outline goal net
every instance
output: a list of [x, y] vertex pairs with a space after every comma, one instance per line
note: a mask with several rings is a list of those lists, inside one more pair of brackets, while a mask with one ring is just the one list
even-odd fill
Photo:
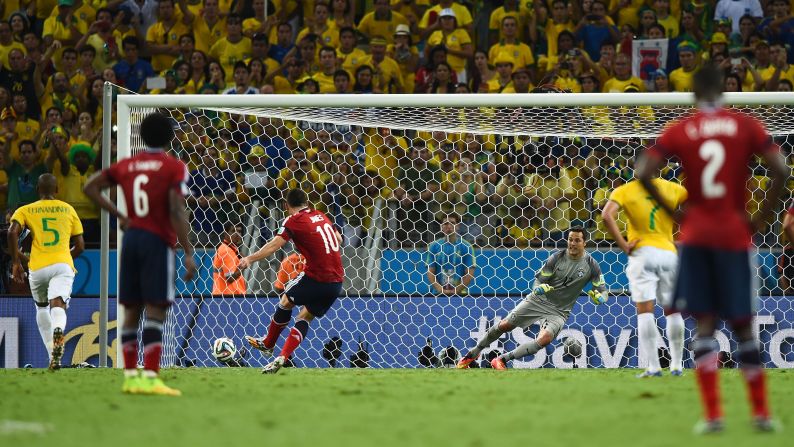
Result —
[[[212, 295], [219, 278], [213, 260], [230, 224], [239, 229], [239, 255], [251, 254], [272, 237], [283, 219], [282, 194], [288, 187], [305, 189], [313, 206], [329, 215], [345, 237], [341, 249], [346, 275], [343, 295], [325, 317], [316, 320], [291, 361], [301, 367], [407, 367], [448, 366], [529, 292], [536, 272], [551, 253], [565, 247], [567, 229], [578, 226], [588, 229], [587, 249], [602, 268], [611, 299], [600, 307], [581, 297], [557, 340], [534, 356], [514, 362], [514, 367], [642, 367], [648, 355], [667, 355], [662, 309], [656, 309], [661, 330], [656, 353], [638, 352], [635, 309], [627, 292], [626, 257], [613, 243], [599, 214], [613, 188], [632, 179], [634, 157], [672, 121], [692, 111], [690, 94], [536, 94], [532, 95], [384, 95], [118, 96], [119, 158], [144, 149], [137, 130], [144, 115], [156, 109], [173, 117], [177, 131], [172, 150], [192, 170], [190, 204], [199, 275], [192, 283], [177, 282], [177, 299], [167, 323], [163, 362], [168, 365], [219, 366], [209, 350], [215, 338], [229, 337], [242, 347], [244, 335], [263, 336], [278, 300], [277, 282], [282, 261], [295, 250], [291, 245], [245, 272], [241, 291], [223, 296]], [[783, 206], [777, 219], [755, 238], [760, 307], [755, 321], [767, 367], [794, 367], [794, 307], [787, 298], [791, 268], [781, 229]], [[775, 93], [726, 96], [728, 104], [762, 119], [785, 153], [790, 155], [794, 132], [794, 96]], [[761, 162], [753, 162], [748, 211], [753, 216], [764, 206], [769, 179]], [[535, 337], [539, 327], [509, 332], [482, 353], [483, 360]], [[443, 223], [457, 221], [455, 247], [438, 255], [432, 242], [445, 237]], [[662, 177], [681, 182], [681, 169], [674, 161], [663, 168]], [[717, 333], [722, 351], [731, 352], [736, 346], [727, 329]], [[270, 361], [255, 350], [244, 356], [245, 363], [256, 367]], [[565, 338], [577, 339], [584, 349], [577, 357], [563, 347]], [[693, 321], [687, 321], [687, 342], [692, 338]], [[685, 366], [692, 367], [691, 354], [686, 350]]]

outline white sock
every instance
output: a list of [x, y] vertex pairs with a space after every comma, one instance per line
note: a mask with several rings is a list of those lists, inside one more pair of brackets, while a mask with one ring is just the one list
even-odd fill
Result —
[[50, 358], [52, 353], [53, 336], [52, 329], [52, 322], [49, 307], [40, 307], [36, 306], [36, 320], [39, 331], [46, 348], [48, 354], [48, 358]]
[[647, 371], [656, 372], [661, 370], [657, 348], [657, 339], [658, 333], [655, 318], [652, 312], [638, 314], [638, 330], [639, 348], [645, 355], [648, 360]]
[[66, 323], [67, 319], [65, 309], [60, 307], [52, 307], [50, 310], [52, 321], [52, 329], [59, 328], [65, 330]]
[[683, 370], [683, 353], [684, 345], [685, 323], [680, 313], [675, 313], [667, 316], [666, 319], [666, 332], [669, 344], [669, 350], [671, 357], [670, 370]]

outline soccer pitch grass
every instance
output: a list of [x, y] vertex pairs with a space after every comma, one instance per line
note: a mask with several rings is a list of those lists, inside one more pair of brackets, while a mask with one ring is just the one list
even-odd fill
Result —
[[119, 370], [95, 369], [65, 369], [53, 374], [45, 370], [0, 370], [0, 446], [255, 446], [487, 446], [491, 445], [582, 446], [791, 446], [794, 433], [794, 370], [769, 370], [772, 408], [787, 430], [776, 434], [761, 434], [751, 431], [743, 383], [738, 370], [722, 370], [727, 432], [706, 437], [692, 435], [692, 428], [701, 413], [692, 370], [687, 370], [683, 378], [635, 379], [636, 370], [467, 370], [401, 370], [287, 369], [274, 376], [263, 376], [254, 368], [215, 368], [207, 369], [171, 369], [162, 371], [166, 383], [184, 391], [180, 398], [123, 395], [120, 391], [122, 376]]

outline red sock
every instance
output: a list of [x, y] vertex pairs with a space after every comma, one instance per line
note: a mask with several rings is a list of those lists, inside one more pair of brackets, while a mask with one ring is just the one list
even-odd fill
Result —
[[718, 356], [717, 352], [711, 352], [697, 361], [696, 374], [703, 403], [705, 410], [705, 416], [707, 420], [712, 420], [722, 418], [722, 411], [720, 401], [720, 396], [718, 370]]
[[748, 397], [751, 403], [753, 416], [758, 417], [768, 418], [770, 413], [768, 407], [764, 369], [758, 366], [742, 367], [742, 371], [748, 390]]
[[144, 346], [144, 369], [150, 371], [157, 373], [159, 372], [160, 364], [160, 360], [162, 348], [162, 343], [152, 343]]
[[124, 364], [124, 369], [137, 369], [138, 347], [137, 340], [132, 340], [122, 345]]
[[281, 324], [271, 320], [268, 330], [263, 342], [267, 348], [273, 348], [275, 345], [281, 333], [288, 323]]
[[286, 358], [289, 358], [302, 341], [303, 337], [302, 333], [297, 329], [294, 326], [290, 331], [289, 335], [286, 340], [280, 355]]

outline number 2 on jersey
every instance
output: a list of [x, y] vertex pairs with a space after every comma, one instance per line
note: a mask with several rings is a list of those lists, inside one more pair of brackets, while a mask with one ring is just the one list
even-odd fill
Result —
[[330, 253], [332, 251], [339, 251], [339, 243], [337, 239], [335, 230], [333, 228], [329, 223], [325, 223], [325, 224], [321, 226], [319, 225], [315, 227], [317, 232], [321, 235], [325, 246], [326, 254]]
[[725, 149], [722, 143], [717, 140], [707, 140], [699, 148], [698, 154], [706, 163], [701, 175], [701, 185], [703, 196], [708, 199], [720, 198], [725, 195], [726, 189], [724, 184], [716, 181], [716, 177], [723, 165], [725, 160]]

